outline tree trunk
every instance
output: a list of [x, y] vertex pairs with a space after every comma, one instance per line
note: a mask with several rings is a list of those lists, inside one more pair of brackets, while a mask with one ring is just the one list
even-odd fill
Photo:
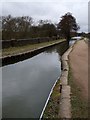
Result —
[[70, 33], [68, 33], [67, 38], [67, 43], [69, 47], [69, 42], [71, 38], [70, 35]]

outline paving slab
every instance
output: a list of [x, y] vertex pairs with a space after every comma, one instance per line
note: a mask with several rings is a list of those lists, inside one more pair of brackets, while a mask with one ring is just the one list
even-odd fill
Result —
[[60, 100], [60, 106], [59, 117], [62, 118], [71, 118], [71, 113], [70, 109], [71, 109], [70, 96], [70, 86], [63, 86], [62, 91], [61, 97]]

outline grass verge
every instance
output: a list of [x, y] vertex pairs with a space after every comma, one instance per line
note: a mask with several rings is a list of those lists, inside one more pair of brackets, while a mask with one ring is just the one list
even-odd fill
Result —
[[69, 71], [68, 80], [69, 84], [71, 87], [71, 99], [72, 113], [72, 118], [88, 118], [88, 102], [82, 98], [81, 93], [80, 87], [76, 85], [76, 84], [74, 80], [72, 71], [70, 66], [70, 62], [69, 65]]
[[[64, 41], [64, 39], [58, 39], [60, 40], [56, 40], [42, 43], [34, 44], [31, 45], [31, 44], [23, 46], [16, 47], [12, 47], [4, 49], [2, 49], [2, 56], [5, 56], [12, 55], [24, 52], [36, 49], [40, 47], [44, 47], [44, 46], [52, 44], [57, 42]], [[0, 50], [0, 52], [1, 52], [1, 51]]]
[[60, 95], [59, 89], [60, 85], [60, 80], [58, 80], [54, 88], [49, 101], [45, 110], [44, 115], [43, 113], [43, 118], [58, 118], [59, 107]]

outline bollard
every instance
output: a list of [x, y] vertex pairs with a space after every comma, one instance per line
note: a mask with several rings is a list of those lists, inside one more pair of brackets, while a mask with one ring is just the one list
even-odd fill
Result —
[[60, 82], [60, 94], [62, 90], [62, 84]]

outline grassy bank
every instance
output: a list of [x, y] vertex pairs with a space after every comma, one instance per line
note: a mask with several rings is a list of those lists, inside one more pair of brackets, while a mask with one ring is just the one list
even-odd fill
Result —
[[[49, 45], [53, 43], [60, 42], [58, 41], [63, 41], [63, 39], [58, 39], [60, 40], [56, 40], [42, 43], [36, 44], [28, 45], [17, 47], [12, 47], [5, 49], [2, 50], [2, 56], [12, 55], [24, 52], [36, 49], [40, 47], [45, 47], [43, 46]], [[0, 52], [1, 52], [1, 51], [0, 50]]]
[[81, 95], [81, 91], [79, 86], [77, 86], [74, 80], [72, 71], [70, 66], [70, 62], [69, 64], [69, 75], [68, 76], [69, 84], [71, 87], [71, 99], [72, 113], [72, 118], [88, 118], [88, 105], [87, 101], [84, 100]]
[[59, 89], [60, 87], [60, 80], [58, 80], [51, 95], [50, 99], [44, 113], [43, 118], [58, 118], [59, 107], [60, 95]]

